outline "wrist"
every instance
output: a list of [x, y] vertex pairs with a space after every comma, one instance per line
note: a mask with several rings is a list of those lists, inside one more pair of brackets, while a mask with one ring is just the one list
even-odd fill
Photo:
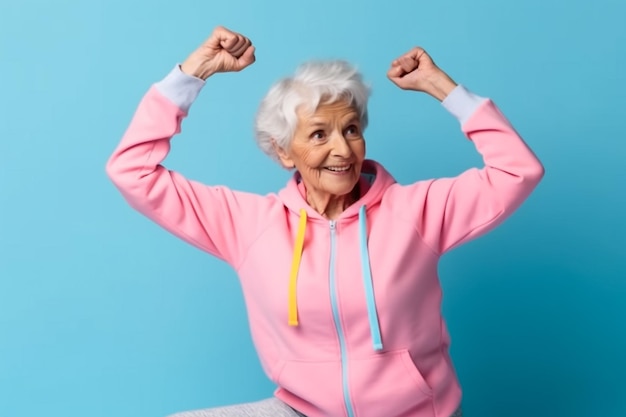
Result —
[[445, 73], [443, 71], [439, 71], [432, 76], [428, 78], [427, 82], [427, 86], [424, 91], [428, 94], [432, 96], [441, 102], [457, 87], [457, 83]]
[[214, 74], [205, 64], [204, 66], [202, 61], [198, 61], [192, 58], [189, 58], [181, 64], [181, 70], [186, 74], [200, 79], [205, 80], [209, 77]]

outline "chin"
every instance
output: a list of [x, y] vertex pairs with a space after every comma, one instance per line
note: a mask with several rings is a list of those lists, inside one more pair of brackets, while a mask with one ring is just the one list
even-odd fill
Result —
[[328, 191], [335, 195], [345, 195], [351, 193], [354, 189], [355, 187], [358, 183], [358, 177], [353, 180], [348, 183], [349, 182], [345, 182], [338, 184], [334, 184], [330, 187]]

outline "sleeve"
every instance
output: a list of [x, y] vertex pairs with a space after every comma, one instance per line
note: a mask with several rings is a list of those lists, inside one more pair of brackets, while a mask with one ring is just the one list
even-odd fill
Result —
[[263, 212], [258, 208], [264, 201], [262, 196], [234, 191], [222, 186], [209, 186], [187, 179], [177, 172], [165, 168], [162, 163], [170, 151], [170, 139], [181, 131], [181, 123], [188, 113], [189, 108], [205, 84], [203, 80], [184, 74], [178, 65], [161, 81], [151, 86], [142, 99], [123, 137], [106, 164], [107, 175], [132, 207], [165, 229], [187, 242], [233, 265], [237, 265], [247, 244], [246, 237], [250, 232], [250, 224], [261, 224]]
[[460, 122], [463, 133], [470, 139], [482, 157], [484, 166], [480, 168], [471, 168], [456, 177], [423, 181], [407, 186], [405, 190], [405, 209], [416, 210], [411, 217], [418, 216], [416, 227], [424, 240], [434, 251], [440, 254], [480, 236], [493, 229], [514, 212], [532, 192], [544, 176], [544, 167], [502, 113], [490, 99], [479, 97], [459, 84], [441, 104]]

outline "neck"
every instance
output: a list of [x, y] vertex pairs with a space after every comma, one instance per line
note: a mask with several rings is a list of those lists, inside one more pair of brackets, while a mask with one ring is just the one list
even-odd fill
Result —
[[358, 183], [351, 192], [347, 194], [338, 196], [336, 195], [320, 195], [313, 192], [306, 191], [306, 198], [307, 202], [310, 206], [324, 217], [330, 220], [333, 220], [339, 217], [343, 211], [344, 211], [351, 205], [359, 199], [359, 188]]

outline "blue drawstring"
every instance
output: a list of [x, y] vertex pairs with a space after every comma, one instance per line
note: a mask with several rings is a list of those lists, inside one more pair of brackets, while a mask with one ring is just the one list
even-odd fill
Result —
[[373, 346], [375, 351], [381, 351], [383, 347], [375, 301], [368, 249], [367, 244], [367, 234], [366, 211], [365, 204], [359, 209], [359, 220], [360, 250], [364, 285], [367, 301], [368, 316]]

